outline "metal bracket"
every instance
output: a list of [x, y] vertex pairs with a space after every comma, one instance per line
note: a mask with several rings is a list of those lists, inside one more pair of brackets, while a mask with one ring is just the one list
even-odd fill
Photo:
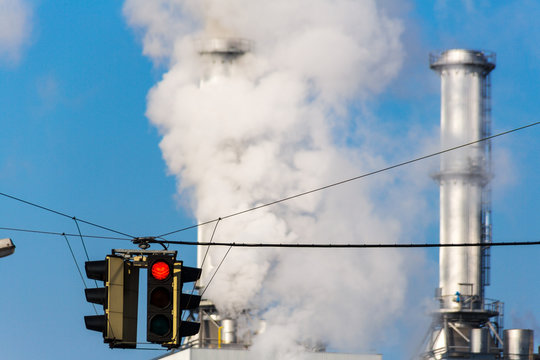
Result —
[[449, 322], [448, 325], [467, 342], [470, 343], [470, 339], [467, 338], [454, 324]]
[[156, 238], [152, 237], [137, 237], [132, 240], [133, 244], [138, 245], [139, 248], [143, 250], [150, 248], [150, 242], [154, 242]]
[[488, 320], [487, 324], [490, 329], [494, 335], [498, 340], [500, 343], [502, 347], [504, 344], [502, 340], [498, 334], [492, 323], [489, 321]]
[[168, 249], [163, 242], [163, 241], [156, 240], [156, 237], [149, 236], [147, 237], [137, 237], [132, 240], [133, 244], [138, 245], [140, 249], [145, 250], [149, 248], [151, 243], [156, 243], [162, 245], [165, 250], [169, 250]]
[[121, 249], [112, 249], [112, 255], [120, 256], [128, 260], [132, 260], [134, 265], [140, 267], [146, 267], [146, 263], [148, 255], [161, 255], [172, 256], [176, 262], [177, 251], [161, 250], [143, 250]]

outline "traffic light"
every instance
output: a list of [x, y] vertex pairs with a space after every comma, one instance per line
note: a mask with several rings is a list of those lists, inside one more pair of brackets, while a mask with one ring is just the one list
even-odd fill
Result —
[[147, 341], [157, 343], [162, 343], [170, 341], [172, 335], [173, 321], [173, 268], [175, 260], [173, 256], [163, 255], [149, 255], [147, 258], [148, 275], [147, 280]]
[[182, 293], [182, 288], [184, 283], [193, 282], [198, 280], [201, 274], [201, 268], [185, 267], [180, 261], [175, 263], [173, 285], [174, 292], [173, 327], [173, 333], [170, 341], [162, 345], [171, 348], [176, 348], [180, 346], [183, 338], [184, 337], [192, 336], [198, 333], [200, 329], [200, 322], [182, 321], [182, 315], [184, 310], [193, 310], [199, 307], [201, 297], [198, 295]]
[[182, 283], [196, 281], [200, 276], [201, 269], [195, 268], [183, 267], [181, 261], [176, 261], [173, 256], [161, 255], [149, 255], [147, 259], [148, 274], [147, 305], [147, 341], [160, 344], [168, 348], [176, 348], [180, 346], [182, 337], [191, 336], [198, 333], [201, 324], [182, 320], [182, 311], [198, 308], [200, 301], [200, 296], [196, 295], [182, 294]]
[[103, 281], [105, 286], [100, 288], [89, 288], [84, 290], [88, 302], [103, 305], [104, 315], [84, 316], [85, 324], [87, 329], [102, 332], [104, 340], [112, 348], [136, 348], [137, 324], [139, 269], [133, 263], [118, 256], [108, 255], [105, 260], [97, 261], [89, 261], [85, 263], [85, 269], [88, 278], [96, 280]]

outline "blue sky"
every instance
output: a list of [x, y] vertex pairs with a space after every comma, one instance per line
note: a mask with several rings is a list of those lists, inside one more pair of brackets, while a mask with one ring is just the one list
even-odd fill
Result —
[[[0, 51], [0, 191], [102, 225], [137, 236], [154, 235], [194, 224], [192, 216], [177, 204], [175, 178], [168, 174], [158, 146], [161, 137], [145, 117], [146, 95], [164, 71], [143, 56], [140, 41], [122, 16], [122, 2], [28, 1], [28, 31], [16, 53]], [[417, 129], [437, 136], [439, 116], [439, 78], [427, 67], [429, 51], [455, 47], [492, 50], [497, 53], [497, 66], [492, 75], [493, 133], [500, 132], [537, 121], [540, 110], [540, 23], [540, 4], [534, 1], [505, 2], [501, 1], [434, 1], [412, 2], [391, 8], [395, 16], [402, 18], [405, 28], [402, 38], [406, 55], [402, 71], [383, 93], [368, 104], [382, 131], [395, 141], [399, 134]], [[2, 321], [0, 325], [2, 358], [65, 358], [75, 355], [79, 358], [148, 358], [162, 353], [157, 351], [110, 350], [103, 344], [99, 334], [85, 329], [82, 316], [92, 314], [92, 307], [85, 301], [82, 283], [63, 237], [0, 230], [0, 237], [12, 237], [17, 247], [15, 255], [0, 260]], [[537, 241], [540, 230], [540, 188], [540, 125], [493, 141], [495, 178], [493, 190], [494, 241]], [[506, 302], [505, 327], [535, 328], [537, 345], [540, 340], [540, 319], [538, 275], [540, 268], [539, 247], [505, 248], [492, 248], [492, 284], [487, 290], [487, 296]], [[0, 227], [77, 233], [76, 224], [71, 220], [0, 196]], [[103, 259], [110, 249], [132, 247], [128, 241], [85, 239], [91, 260]], [[434, 182], [425, 199], [434, 212], [425, 228], [423, 241], [436, 242], [438, 237], [437, 203], [439, 190]], [[398, 339], [375, 349], [389, 359], [398, 359], [408, 334], [398, 333]], [[195, 265], [195, 247], [174, 247], [188, 265]], [[70, 238], [78, 263], [83, 264], [86, 258], [79, 238]], [[390, 162], [408, 160], [415, 154], [384, 153]], [[437, 251], [425, 251], [431, 269], [436, 269]], [[81, 224], [82, 234], [107, 234], [102, 230]], [[195, 240], [196, 232], [185, 232], [174, 239]], [[437, 286], [437, 273], [426, 276], [433, 289]]]

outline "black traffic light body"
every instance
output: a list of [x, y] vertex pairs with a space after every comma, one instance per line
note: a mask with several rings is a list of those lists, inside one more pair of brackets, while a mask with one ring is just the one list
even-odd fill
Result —
[[97, 261], [89, 261], [85, 263], [85, 268], [88, 278], [104, 282], [105, 287], [85, 289], [86, 298], [88, 302], [99, 304], [103, 306], [104, 315], [85, 316], [85, 322], [87, 329], [103, 333], [104, 342], [109, 344], [110, 348], [136, 348], [138, 297], [139, 269], [130, 262], [119, 256], [108, 255], [105, 260]]
[[168, 348], [176, 348], [180, 346], [183, 337], [195, 335], [199, 332], [200, 324], [194, 322], [182, 321], [182, 311], [196, 309], [200, 304], [200, 295], [182, 294], [182, 283], [195, 281], [200, 277], [201, 269], [196, 268], [184, 267], [181, 261], [176, 261], [173, 256], [151, 255], [147, 259], [148, 274], [147, 305], [147, 341], [157, 343]]
[[170, 341], [161, 345], [170, 348], [177, 348], [181, 346], [182, 338], [185, 337], [192, 336], [198, 333], [200, 329], [200, 322], [182, 321], [183, 310], [193, 310], [199, 307], [201, 297], [198, 295], [182, 293], [182, 288], [184, 283], [193, 282], [199, 279], [202, 269], [189, 267], [184, 267], [182, 261], [175, 262], [174, 271], [173, 286], [174, 296], [173, 307], [174, 305], [173, 328], [173, 333]]
[[173, 329], [174, 308], [173, 303], [174, 299], [173, 280], [173, 271], [175, 260], [174, 256], [162, 255], [149, 255], [147, 258], [148, 275], [147, 280], [147, 341], [155, 343], [163, 343], [171, 340]]

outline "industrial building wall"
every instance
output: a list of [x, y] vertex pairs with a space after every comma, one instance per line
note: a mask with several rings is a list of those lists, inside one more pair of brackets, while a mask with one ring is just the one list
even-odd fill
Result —
[[[255, 355], [252, 351], [246, 350], [220, 349], [190, 348], [161, 358], [159, 359], [174, 360], [256, 360], [260, 359], [259, 354]], [[332, 353], [318, 352], [316, 353], [308, 353], [302, 354], [302, 360], [382, 360], [382, 355], [378, 354], [354, 354]]]

